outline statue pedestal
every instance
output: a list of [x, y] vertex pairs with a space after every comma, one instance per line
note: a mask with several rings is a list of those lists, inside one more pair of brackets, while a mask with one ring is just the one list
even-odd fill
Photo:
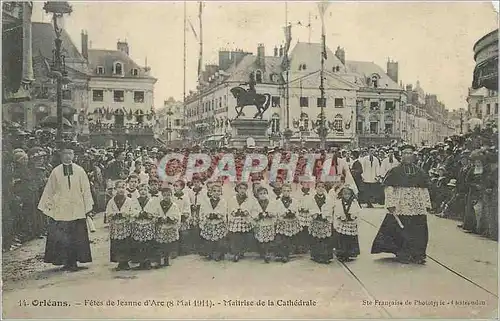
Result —
[[232, 134], [230, 145], [237, 148], [242, 148], [246, 147], [248, 138], [252, 138], [255, 142], [255, 147], [262, 147], [269, 146], [270, 142], [267, 136], [268, 125], [268, 121], [264, 120], [252, 119], [236, 119], [231, 122]]

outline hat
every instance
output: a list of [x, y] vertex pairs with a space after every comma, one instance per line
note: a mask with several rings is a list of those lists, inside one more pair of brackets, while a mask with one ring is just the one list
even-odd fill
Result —
[[471, 152], [470, 156], [469, 156], [471, 160], [482, 160], [484, 156], [484, 154], [479, 150], [475, 150]]
[[47, 154], [43, 148], [39, 147], [32, 147], [28, 152], [28, 156], [31, 158], [46, 156]]
[[411, 149], [412, 151], [416, 151], [416, 149], [413, 145], [407, 144], [402, 144], [404, 145], [400, 146], [400, 150], [402, 151], [407, 149]]
[[20, 160], [27, 159], [28, 157], [28, 156], [24, 151], [20, 151], [16, 153], [15, 152], [13, 159], [14, 157], [14, 161], [17, 162], [22, 161]]
[[457, 180], [455, 179], [451, 179], [447, 185], [447, 186], [456, 187]]

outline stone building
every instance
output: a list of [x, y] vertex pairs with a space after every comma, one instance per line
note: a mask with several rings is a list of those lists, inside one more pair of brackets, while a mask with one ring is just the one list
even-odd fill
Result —
[[97, 144], [112, 144], [147, 145], [153, 143], [153, 129], [156, 122], [154, 107], [154, 86], [157, 81], [150, 73], [150, 68], [139, 66], [130, 56], [130, 49], [127, 41], [118, 41], [115, 50], [97, 49], [89, 49], [87, 32], [82, 31], [82, 55], [88, 62], [90, 73], [90, 78], [88, 84], [88, 108], [84, 111], [88, 121], [90, 140]]
[[164, 144], [171, 147], [180, 147], [182, 144], [187, 132], [184, 126], [184, 109], [182, 101], [176, 101], [172, 96], [169, 99], [164, 101], [164, 106], [156, 111], [156, 118], [157, 122], [155, 128], [155, 133]]

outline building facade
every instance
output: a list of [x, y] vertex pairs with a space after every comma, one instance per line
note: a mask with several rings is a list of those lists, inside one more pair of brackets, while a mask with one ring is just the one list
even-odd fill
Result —
[[88, 85], [88, 106], [85, 112], [88, 131], [91, 140], [98, 144], [112, 144], [147, 145], [154, 142], [153, 131], [156, 120], [154, 106], [154, 86], [157, 80], [150, 75], [150, 68], [139, 66], [129, 55], [129, 44], [124, 41], [118, 41], [116, 50], [89, 49], [88, 42], [88, 35], [82, 31], [82, 56], [87, 59], [91, 76]]
[[484, 87], [490, 90], [498, 91], [498, 29], [497, 29], [487, 34], [477, 41], [473, 48], [476, 65], [474, 70], [472, 88], [477, 89]]
[[474, 89], [470, 88], [469, 93], [467, 98], [468, 108], [468, 113], [469, 117], [468, 121], [479, 125], [494, 124], [498, 124], [498, 91], [489, 89], [483, 87], [478, 89]]
[[164, 101], [163, 107], [156, 111], [156, 120], [155, 133], [164, 144], [171, 147], [180, 147], [183, 143], [183, 141], [187, 134], [187, 130], [184, 126], [184, 107], [182, 102], [175, 100], [172, 96], [169, 99]]
[[34, 79], [32, 52], [32, 27], [31, 22], [33, 2], [20, 2], [6, 1], [2, 3], [2, 112], [2, 116], [4, 120], [16, 122], [26, 128], [26, 122], [27, 114], [25, 110], [25, 103], [31, 99], [31, 85]]

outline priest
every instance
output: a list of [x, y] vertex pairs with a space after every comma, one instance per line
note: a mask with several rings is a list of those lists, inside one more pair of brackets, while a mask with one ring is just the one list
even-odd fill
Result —
[[401, 146], [402, 156], [401, 164], [388, 171], [384, 181], [387, 214], [374, 240], [371, 251], [372, 254], [383, 253], [393, 253], [401, 263], [409, 263], [424, 264], [426, 257], [426, 249], [428, 241], [427, 210], [431, 206], [428, 189], [429, 179], [427, 175], [421, 168], [414, 164], [414, 147], [410, 145]]
[[39, 203], [38, 208], [46, 215], [52, 219], [48, 231], [45, 251], [44, 262], [56, 265], [63, 265], [63, 270], [74, 271], [78, 270], [77, 262], [84, 263], [92, 261], [89, 237], [87, 228], [86, 217], [92, 210], [94, 202], [92, 196], [88, 177], [83, 168], [73, 163], [74, 151], [71, 146], [63, 145], [60, 150], [61, 159], [62, 163], [52, 170]]

